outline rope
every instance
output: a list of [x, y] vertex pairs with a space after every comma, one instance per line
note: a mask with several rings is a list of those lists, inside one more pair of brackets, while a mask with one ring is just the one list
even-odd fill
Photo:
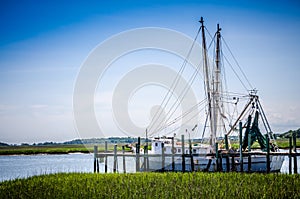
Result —
[[178, 120], [183, 118], [191, 113], [195, 108], [196, 107], [202, 105], [205, 101], [206, 103], [206, 99], [203, 100], [192, 107], [187, 111], [183, 114], [177, 117], [173, 120], [167, 124], [163, 127], [160, 128], [156, 131], [161, 131], [166, 128], [176, 123]]
[[[198, 114], [206, 107], [202, 107], [204, 108], [200, 109], [199, 113], [198, 113], [194, 115], [188, 120], [185, 122], [188, 122], [197, 116], [198, 116]], [[181, 126], [180, 126], [176, 128], [171, 131], [170, 131], [167, 133], [165, 134], [167, 135], [172, 133], [177, 130], [181, 128]]]
[[[171, 87], [168, 91], [163, 100], [160, 106], [164, 108], [160, 109], [158, 109], [154, 115], [153, 119], [154, 118], [155, 118], [154, 122], [150, 124], [149, 128], [148, 126], [148, 131], [151, 132], [151, 128], [152, 130], [154, 124], [156, 123], [158, 119], [161, 115], [169, 102], [172, 96], [171, 91], [171, 90], [175, 90], [174, 89], [177, 85], [178, 84], [180, 75], [182, 74], [186, 66], [187, 62], [188, 59], [194, 46], [200, 32], [201, 28], [202, 27], [200, 27], [192, 44], [191, 48], [190, 48], [186, 58], [185, 58], [183, 63], [173, 82], [172, 83]], [[168, 100], [167, 98], [168, 96]], [[166, 104], [165, 102], [166, 100]], [[164, 103], [164, 107], [163, 105]]]
[[[180, 94], [167, 113], [168, 117], [166, 120], [167, 121], [169, 121], [175, 112], [178, 108], [180, 104], [181, 101], [183, 100], [187, 93], [189, 89], [189, 85], [192, 85], [194, 81], [197, 74], [198, 74], [198, 70], [195, 70], [193, 74], [190, 78], [187, 85], [184, 87]], [[159, 121], [161, 122], [158, 124], [156, 129], [154, 129], [154, 132], [157, 131], [158, 127], [160, 126], [163, 121]], [[173, 111], [171, 110], [174, 109]], [[180, 98], [180, 102], [179, 100]], [[174, 106], [176, 105], [176, 107]], [[175, 107], [175, 110], [174, 108]]]
[[234, 69], [230, 62], [228, 60], [224, 54], [223, 56], [228, 64], [230, 66], [234, 73], [237, 77], [240, 82], [246, 91], [250, 90], [245, 86], [245, 85], [237, 73]]
[[251, 89], [252, 91], [253, 89], [253, 87], [245, 74], [239, 64], [232, 52], [226, 42], [224, 38], [222, 37], [223, 42], [224, 40], [225, 45], [232, 57], [239, 69], [243, 76], [247, 82], [249, 86]]

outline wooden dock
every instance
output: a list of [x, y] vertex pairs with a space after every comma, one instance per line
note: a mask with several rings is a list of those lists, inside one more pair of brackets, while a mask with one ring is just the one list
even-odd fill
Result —
[[[144, 153], [140, 153], [141, 144], [140, 143], [140, 137], [138, 140], [135, 153], [131, 153], [125, 152], [125, 146], [122, 146], [122, 151], [117, 152], [117, 145], [114, 145], [114, 150], [109, 152], [107, 149], [107, 142], [105, 142], [105, 149], [104, 153], [98, 153], [98, 147], [94, 145], [94, 172], [99, 173], [99, 164], [100, 160], [104, 160], [104, 172], [107, 173], [108, 171], [108, 158], [111, 157], [113, 158], [113, 163], [112, 167], [114, 172], [118, 172], [118, 157], [122, 158], [122, 164], [123, 172], [126, 173], [126, 158], [135, 158], [135, 172], [149, 172], [149, 158], [156, 157], [161, 157], [161, 172], [165, 171], [165, 163], [166, 158], [171, 158], [172, 162], [171, 169], [167, 171], [175, 171], [175, 164], [174, 162], [175, 158], [182, 158], [182, 172], [186, 172], [186, 160], [190, 159], [190, 171], [196, 171], [194, 165], [193, 159], [200, 156], [203, 157], [210, 157], [215, 158], [216, 161], [217, 171], [222, 172], [227, 172], [236, 171], [234, 167], [239, 166], [241, 172], [252, 172], [251, 168], [252, 166], [251, 162], [251, 158], [258, 155], [266, 157], [266, 173], [270, 173], [270, 162], [271, 164], [270, 156], [289, 156], [289, 174], [297, 174], [297, 167], [298, 169], [297, 161], [297, 157], [300, 156], [296, 149], [296, 137], [295, 135], [289, 139], [289, 152], [271, 152], [268, 146], [266, 152], [256, 151], [252, 151], [249, 143], [248, 152], [236, 152], [228, 150], [228, 146], [225, 142], [225, 149], [223, 150], [218, 149], [218, 145], [216, 145], [216, 153], [204, 154], [193, 154], [191, 148], [191, 142], [189, 142], [189, 154], [185, 154], [185, 150], [182, 150], [182, 154], [165, 154], [163, 149], [161, 154], [148, 154], [148, 145], [143, 146], [144, 148]], [[244, 165], [243, 158], [248, 158], [247, 166], [247, 170], [244, 171]], [[222, 169], [222, 160], [226, 159], [226, 169]], [[184, 147], [184, 136], [182, 136], [182, 147]], [[141, 166], [140, 163], [143, 157], [143, 163]], [[269, 142], [268, 138], [266, 142]], [[174, 144], [171, 146], [174, 147]], [[238, 160], [238, 163], [235, 161]], [[240, 147], [241, 149], [241, 142]]]

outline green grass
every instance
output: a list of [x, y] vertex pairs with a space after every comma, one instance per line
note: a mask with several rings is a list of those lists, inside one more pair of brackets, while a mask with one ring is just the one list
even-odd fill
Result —
[[31, 177], [27, 179], [17, 179], [0, 183], [0, 198], [300, 198], [300, 175], [274, 174], [252, 174], [230, 173], [149, 173], [123, 174], [84, 174], [72, 173], [70, 174], [55, 174]]
[[93, 147], [87, 148], [83, 145], [50, 145], [48, 146], [16, 146], [0, 147], [0, 155], [8, 155], [27, 154], [37, 154], [41, 153], [54, 154], [64, 154], [68, 153], [77, 152], [88, 153], [89, 151], [93, 151]]
[[[288, 149], [289, 147], [289, 139], [283, 138], [285, 139], [277, 139], [276, 142], [279, 148], [282, 149]], [[231, 142], [231, 147], [235, 149], [238, 149], [239, 147], [239, 142], [237, 141], [233, 141], [235, 142]], [[260, 147], [258, 143], [259, 142], [254, 142], [254, 144], [250, 147], [253, 149], [259, 149]], [[297, 148], [300, 148], [300, 140], [298, 137], [296, 140], [296, 144]]]
[[[42, 153], [51, 154], [64, 154], [76, 152], [87, 153], [91, 152], [92, 153], [94, 149], [94, 145], [83, 145], [77, 144], [79, 145], [59, 145], [31, 146], [33, 145], [25, 146], [4, 146], [0, 147], [0, 155], [4, 155], [33, 154], [38, 154]], [[276, 141], [279, 147], [280, 148], [287, 149], [289, 146], [289, 139], [279, 139]], [[233, 148], [238, 149], [240, 145], [236, 142], [232, 142], [231, 145]], [[252, 149], [258, 149], [260, 145], [256, 142], [252, 145]], [[99, 152], [104, 151], [104, 145], [102, 144], [103, 145], [98, 145], [98, 150]], [[113, 144], [111, 144], [107, 147], [109, 151], [113, 151]], [[297, 139], [297, 147], [300, 148], [300, 139]], [[122, 147], [120, 143], [118, 146], [118, 151], [122, 151]], [[129, 151], [129, 149], [125, 147], [125, 150]]]
[[[0, 147], [0, 155], [14, 155], [23, 154], [27, 155], [34, 154], [43, 154], [41, 153], [50, 154], [64, 154], [78, 152], [85, 153], [89, 153], [89, 152], [93, 153], [94, 147], [93, 145], [83, 145], [77, 144], [79, 145], [55, 145], [35, 146], [30, 145], [28, 146], [6, 146]], [[99, 152], [104, 151], [104, 146], [102, 146], [98, 145], [98, 150]], [[109, 151], [113, 151], [113, 145], [109, 145], [108, 148]], [[118, 151], [122, 150], [122, 146], [118, 146]], [[127, 147], [125, 150], [129, 150]]]
[[[279, 148], [286, 149], [290, 148], [289, 147], [289, 139], [283, 138], [285, 139], [277, 139], [276, 142], [278, 144]], [[300, 148], [300, 138], [297, 138], [296, 140], [296, 144], [297, 148]]]

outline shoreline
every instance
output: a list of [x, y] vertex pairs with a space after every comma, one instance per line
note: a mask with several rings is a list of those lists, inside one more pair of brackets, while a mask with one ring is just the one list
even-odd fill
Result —
[[[64, 151], [43, 151], [33, 152], [29, 151], [25, 152], [18, 152], [14, 153], [11, 151], [10, 150], [7, 154], [6, 152], [8, 151], [3, 152], [0, 148], [0, 156], [14, 156], [21, 155], [19, 156], [25, 155], [23, 156], [32, 155], [59, 155], [74, 154], [78, 153], [79, 154], [88, 154], [88, 153], [92, 154], [94, 153], [93, 150], [87, 150], [89, 149], [84, 150], [80, 150]], [[281, 150], [288, 150], [290, 149], [285, 147], [283, 148], [278, 148]], [[300, 147], [297, 147], [296, 150], [299, 151], [300, 149]], [[104, 152], [104, 150], [100, 150], [99, 152]], [[253, 148], [253, 150], [257, 150], [257, 148]], [[130, 152], [132, 151], [126, 151], [126, 153]], [[112, 152], [112, 150], [109, 150], [109, 152]], [[120, 151], [119, 149], [118, 151]]]
[[[104, 144], [90, 144], [86, 145], [82, 144], [72, 144], [68, 145], [43, 145], [11, 146], [1, 146], [0, 149], [0, 154], [1, 156], [8, 155], [36, 155], [40, 154], [51, 155], [68, 154], [77, 153], [81, 153], [85, 154], [94, 152], [94, 146], [97, 145], [98, 147], [98, 152], [104, 152], [105, 148]], [[289, 140], [287, 139], [279, 139], [281, 140], [276, 140], [278, 145], [279, 149], [284, 150], [289, 150]], [[300, 140], [298, 137], [296, 144], [296, 148], [299, 152], [300, 148]], [[122, 145], [126, 145], [123, 143], [119, 143], [117, 149], [118, 152], [122, 151]], [[251, 149], [255, 150], [259, 149], [258, 143], [254, 143]], [[238, 143], [234, 142], [230, 145], [237, 150], [238, 147]], [[113, 151], [113, 145], [115, 144], [109, 144], [108, 147], [108, 151], [111, 152]], [[125, 148], [125, 152], [130, 152], [129, 148]]]

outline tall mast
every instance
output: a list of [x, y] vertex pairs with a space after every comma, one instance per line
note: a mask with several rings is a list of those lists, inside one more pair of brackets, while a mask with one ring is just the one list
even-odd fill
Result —
[[212, 132], [212, 136], [215, 141], [216, 139], [216, 134], [218, 129], [220, 116], [220, 93], [221, 87], [220, 89], [221, 83], [221, 77], [220, 72], [221, 74], [220, 63], [220, 43], [221, 35], [220, 33], [221, 29], [219, 26], [219, 24], [217, 24], [216, 41], [216, 53], [215, 64], [213, 82], [212, 101], [213, 106], [212, 110], [213, 112], [214, 124], [214, 132]]
[[214, 124], [214, 120], [212, 112], [211, 96], [210, 83], [211, 85], [210, 78], [208, 65], [207, 54], [206, 42], [205, 33], [205, 29], [203, 17], [202, 16], [199, 22], [201, 23], [202, 37], [202, 45], [203, 61], [204, 65], [203, 70], [204, 76], [205, 82], [204, 80], [205, 85], [205, 89], [207, 97], [208, 105], [208, 115], [210, 123], [210, 129], [211, 133], [210, 134], [210, 138], [209, 142], [211, 146], [214, 146], [215, 144], [215, 137], [212, 135], [215, 133]]

